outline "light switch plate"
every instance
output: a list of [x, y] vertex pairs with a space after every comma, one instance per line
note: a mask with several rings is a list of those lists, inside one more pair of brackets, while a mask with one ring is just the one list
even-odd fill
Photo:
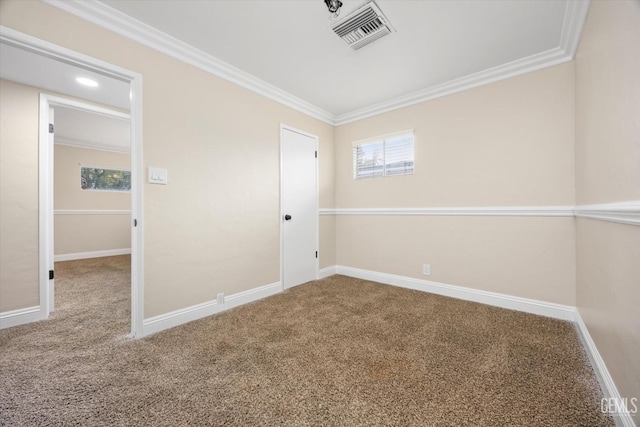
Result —
[[168, 181], [168, 173], [167, 169], [148, 167], [148, 182], [152, 184], [156, 184], [167, 185]]

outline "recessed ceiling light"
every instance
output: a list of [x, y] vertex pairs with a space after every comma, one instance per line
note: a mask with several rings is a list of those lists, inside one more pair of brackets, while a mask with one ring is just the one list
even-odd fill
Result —
[[84, 77], [76, 77], [76, 82], [84, 86], [91, 87], [96, 87], [99, 85], [98, 82], [92, 79]]

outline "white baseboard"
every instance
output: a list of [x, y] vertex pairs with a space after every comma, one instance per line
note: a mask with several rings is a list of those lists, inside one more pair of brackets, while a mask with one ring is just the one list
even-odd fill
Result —
[[245, 291], [229, 295], [224, 298], [224, 303], [220, 305], [214, 300], [177, 310], [150, 318], [143, 321], [142, 336], [148, 336], [155, 333], [196, 320], [242, 305], [259, 300], [278, 293], [282, 292], [282, 286], [280, 282], [270, 284]]
[[336, 271], [336, 266], [329, 266], [331, 267], [326, 267], [319, 270], [317, 276], [318, 280], [320, 280], [331, 276], [337, 274]]
[[3, 329], [42, 320], [45, 318], [39, 306], [24, 308], [0, 313], [0, 329]]
[[84, 259], [104, 257], [131, 254], [131, 248], [124, 248], [122, 249], [116, 249], [97, 251], [75, 253], [63, 254], [59, 254], [54, 256], [54, 262], [67, 261]]
[[[575, 317], [575, 325], [581, 339], [586, 349], [601, 387], [604, 397], [609, 399], [613, 398], [620, 402], [623, 398], [618, 391], [612, 378], [590, 334], [586, 325], [580, 315], [579, 310], [576, 310]], [[621, 413], [614, 416], [614, 420], [617, 426], [626, 427], [635, 427], [634, 421], [629, 413]]]
[[245, 291], [229, 295], [224, 298], [224, 304], [220, 307], [219, 311], [222, 311], [240, 306], [249, 303], [274, 295], [283, 291], [281, 282], [276, 282], [274, 283], [258, 287]]
[[336, 274], [368, 280], [395, 286], [422, 291], [455, 298], [529, 313], [571, 321], [575, 320], [575, 307], [519, 297], [498, 293], [429, 281], [407, 277], [348, 267], [342, 266], [335, 266]]

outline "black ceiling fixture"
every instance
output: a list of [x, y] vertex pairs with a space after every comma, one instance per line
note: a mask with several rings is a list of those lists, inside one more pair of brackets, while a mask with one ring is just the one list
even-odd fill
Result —
[[324, 2], [327, 6], [330, 13], [334, 14], [335, 18], [336, 17], [338, 16], [340, 12], [339, 11], [343, 4], [342, 1], [338, 0], [324, 0]]

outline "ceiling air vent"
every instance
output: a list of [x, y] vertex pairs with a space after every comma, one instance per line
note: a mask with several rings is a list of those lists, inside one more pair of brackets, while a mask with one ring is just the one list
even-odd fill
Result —
[[332, 27], [333, 31], [355, 51], [395, 31], [386, 18], [374, 2], [370, 2], [356, 10], [336, 23]]

